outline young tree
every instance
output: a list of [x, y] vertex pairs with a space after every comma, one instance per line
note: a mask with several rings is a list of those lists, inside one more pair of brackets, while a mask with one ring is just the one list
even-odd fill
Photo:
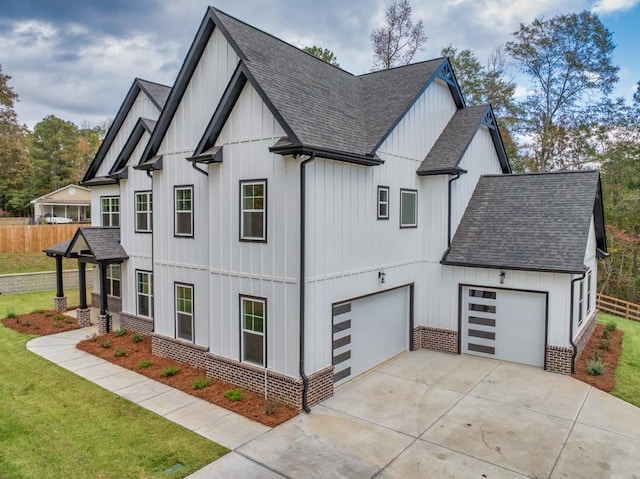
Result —
[[336, 56], [331, 50], [314, 45], [310, 47], [308, 46], [303, 48], [303, 51], [324, 61], [336, 67], [340, 67]]
[[64, 186], [69, 183], [77, 181], [78, 167], [78, 130], [75, 124], [58, 118], [50, 114], [36, 125], [30, 137], [29, 155], [34, 168], [34, 183], [38, 193], [43, 194]]
[[536, 172], [567, 167], [563, 143], [567, 133], [583, 124], [584, 117], [597, 99], [609, 95], [617, 78], [618, 69], [612, 62], [613, 43], [611, 34], [600, 21], [595, 13], [584, 11], [580, 13], [559, 15], [547, 20], [538, 18], [528, 25], [521, 24], [519, 30], [513, 33], [514, 39], [506, 44], [506, 51], [523, 73], [529, 76], [533, 91], [522, 104], [524, 113], [522, 133], [531, 139], [529, 167]]
[[382, 70], [410, 63], [417, 51], [422, 49], [424, 44], [427, 40], [422, 19], [414, 24], [412, 17], [412, 7], [407, 0], [402, 0], [398, 3], [394, 1], [387, 9], [385, 13], [385, 25], [373, 31], [370, 36], [373, 45], [375, 62], [372, 70]]
[[10, 76], [3, 74], [0, 65], [0, 208], [10, 212], [22, 214], [27, 211], [31, 198], [31, 168], [25, 152], [25, 141], [26, 127], [18, 123], [17, 114], [14, 107], [18, 97], [9, 84]]

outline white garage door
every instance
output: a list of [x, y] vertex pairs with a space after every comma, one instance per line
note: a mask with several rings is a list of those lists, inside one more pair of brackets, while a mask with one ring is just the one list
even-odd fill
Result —
[[339, 384], [364, 372], [409, 348], [409, 303], [410, 299], [409, 286], [362, 298], [333, 305], [332, 321], [333, 337], [333, 347], [334, 383]]
[[462, 305], [462, 352], [504, 360], [544, 367], [546, 308], [546, 295], [541, 293], [473, 287], [464, 287], [462, 291], [463, 296]]

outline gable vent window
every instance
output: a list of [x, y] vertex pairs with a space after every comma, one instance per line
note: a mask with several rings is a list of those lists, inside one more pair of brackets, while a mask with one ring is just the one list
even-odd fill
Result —
[[400, 228], [417, 228], [417, 198], [418, 194], [417, 190], [400, 189]]
[[377, 219], [381, 220], [385, 220], [389, 219], [389, 187], [383, 186], [378, 186], [377, 193]]
[[177, 186], [174, 190], [175, 208], [174, 231], [175, 236], [182, 237], [193, 237], [193, 186]]
[[102, 225], [104, 227], [120, 227], [119, 204], [119, 196], [114, 196], [112, 197], [101, 197], [101, 203]]

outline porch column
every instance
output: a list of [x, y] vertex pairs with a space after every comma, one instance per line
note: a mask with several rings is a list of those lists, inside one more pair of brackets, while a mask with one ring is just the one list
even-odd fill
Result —
[[108, 264], [105, 262], [101, 262], [99, 267], [100, 271], [100, 301], [101, 299], [100, 313], [98, 319], [98, 333], [106, 333], [110, 332], [110, 326], [111, 318], [108, 311], [106, 288], [107, 280], [107, 272]]
[[77, 321], [80, 327], [87, 327], [91, 325], [90, 316], [90, 309], [87, 305], [86, 292], [86, 262], [79, 262], [78, 264], [79, 268], [79, 287], [80, 303], [79, 308], [77, 311]]
[[63, 286], [63, 270], [62, 261], [63, 257], [60, 255], [55, 255], [56, 265], [56, 296], [54, 299], [54, 307], [55, 311], [62, 313], [67, 312], [67, 299], [64, 295]]

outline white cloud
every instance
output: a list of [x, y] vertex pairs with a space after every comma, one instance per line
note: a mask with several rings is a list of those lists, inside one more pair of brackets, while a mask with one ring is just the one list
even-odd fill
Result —
[[600, 0], [592, 7], [592, 11], [604, 15], [616, 12], [629, 10], [640, 3], [640, 0]]

